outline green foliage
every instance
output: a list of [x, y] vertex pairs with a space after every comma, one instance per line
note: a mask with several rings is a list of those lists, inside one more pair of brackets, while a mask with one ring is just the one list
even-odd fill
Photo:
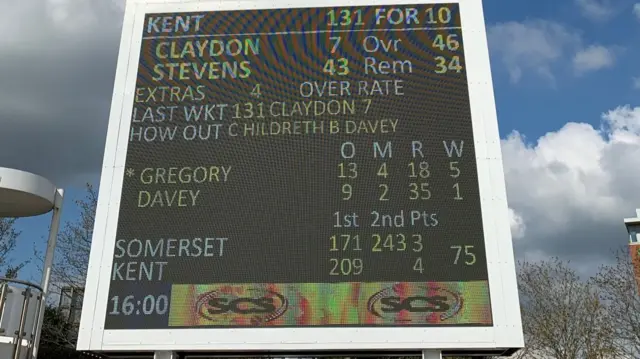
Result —
[[94, 224], [97, 204], [98, 193], [91, 185], [87, 183], [85, 197], [74, 202], [80, 212], [79, 216], [76, 220], [65, 223], [58, 236], [56, 250], [52, 284], [58, 287], [68, 286], [83, 287], [85, 282]]
[[72, 326], [55, 306], [46, 306], [44, 314], [43, 327], [41, 335], [41, 345], [57, 347], [69, 347], [74, 345], [68, 339]]

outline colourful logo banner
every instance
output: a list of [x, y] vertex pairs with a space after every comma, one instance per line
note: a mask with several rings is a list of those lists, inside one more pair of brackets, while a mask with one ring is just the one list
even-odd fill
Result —
[[271, 326], [280, 327], [303, 326], [418, 326], [463, 325], [491, 326], [492, 318], [488, 282], [484, 281], [463, 282], [399, 283], [390, 282], [368, 283], [315, 283], [195, 285], [172, 285], [169, 327], [187, 327], [198, 326], [221, 327]]

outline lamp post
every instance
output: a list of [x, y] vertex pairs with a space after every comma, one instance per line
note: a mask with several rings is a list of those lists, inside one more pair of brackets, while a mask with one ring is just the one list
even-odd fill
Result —
[[[64, 191], [45, 178], [35, 174], [14, 169], [0, 167], [0, 218], [5, 217], [16, 218], [37, 216], [52, 212], [52, 216], [45, 257], [41, 282], [42, 298], [36, 311], [35, 326], [35, 338], [33, 338], [31, 356], [37, 358], [38, 349], [47, 297], [49, 293], [49, 285], [54, 258], [57, 237], [64, 194]], [[20, 349], [23, 341], [19, 339], [16, 343], [16, 357], [20, 357]]]

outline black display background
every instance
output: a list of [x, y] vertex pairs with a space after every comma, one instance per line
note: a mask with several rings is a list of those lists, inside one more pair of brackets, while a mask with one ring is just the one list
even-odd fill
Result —
[[[154, 52], [158, 42], [179, 40], [163, 38], [143, 38], [137, 81], [137, 89], [162, 86], [206, 86], [206, 99], [202, 101], [166, 101], [135, 102], [134, 107], [140, 113], [150, 106], [179, 106], [170, 126], [178, 126], [176, 140], [163, 142], [129, 141], [125, 168], [136, 172], [131, 178], [125, 172], [117, 231], [117, 240], [210, 237], [228, 237], [222, 258], [162, 258], [167, 261], [162, 281], [111, 281], [110, 296], [133, 294], [144, 296], [149, 290], [173, 283], [250, 283], [413, 282], [487, 280], [487, 272], [474, 146], [459, 10], [457, 4], [443, 4], [452, 10], [454, 19], [448, 28], [401, 31], [372, 31], [246, 36], [260, 38], [260, 55], [237, 59], [251, 61], [252, 74], [249, 78], [193, 81], [153, 81], [153, 65], [160, 63], [177, 62], [234, 61], [231, 57], [196, 59], [158, 59]], [[219, 139], [186, 141], [179, 136], [186, 124], [181, 106], [228, 103], [222, 130], [232, 122], [253, 122], [231, 119], [233, 103], [355, 99], [358, 114], [354, 116], [290, 117], [284, 120], [347, 121], [398, 119], [397, 133], [383, 134], [325, 134], [286, 136], [230, 137], [224, 129]], [[205, 12], [199, 34], [225, 34], [326, 30], [326, 12], [331, 8]], [[145, 167], [213, 166], [233, 166], [227, 183], [195, 185], [189, 184], [144, 185], [140, 182], [139, 173]], [[404, 96], [363, 96], [302, 98], [298, 89], [302, 81], [350, 81], [354, 93], [358, 81], [403, 80]], [[383, 235], [401, 233], [409, 237], [417, 232], [423, 236], [424, 274], [412, 269], [416, 255], [408, 249], [404, 252], [370, 252], [372, 233]], [[138, 191], [173, 190], [178, 189], [200, 190], [198, 206], [183, 208], [137, 208]], [[411, 143], [415, 140], [422, 141], [431, 174], [428, 180], [432, 195], [428, 201], [409, 201], [409, 183], [419, 181], [409, 178], [408, 164], [411, 160]], [[390, 214], [416, 210], [436, 213], [439, 223], [437, 227], [371, 228], [372, 210]], [[364, 56], [373, 56], [378, 61], [410, 60], [413, 65], [413, 74], [365, 75]], [[364, 272], [357, 276], [330, 276], [330, 258], [335, 258], [358, 257], [364, 262]], [[362, 39], [371, 34], [387, 40], [401, 39], [401, 50], [394, 54], [376, 53], [369, 55], [361, 48]], [[329, 251], [329, 237], [335, 234], [360, 234], [362, 251], [341, 254]], [[374, 8], [419, 8], [423, 20], [424, 9], [434, 5], [364, 6], [365, 29], [398, 29], [406, 26], [373, 25]], [[322, 71], [327, 59], [341, 55], [349, 59], [350, 74], [346, 76], [329, 76]], [[450, 58], [459, 55], [462, 72], [435, 73], [435, 55]], [[451, 245], [473, 245], [476, 262], [471, 266], [453, 264], [456, 253]], [[461, 46], [454, 52], [432, 48], [436, 34], [456, 34]], [[359, 214], [359, 228], [335, 229], [335, 211]], [[338, 163], [351, 161], [358, 165], [358, 179], [338, 179]], [[383, 160], [372, 156], [375, 140], [383, 146], [388, 140], [393, 144], [393, 158]], [[462, 158], [448, 158], [442, 142], [464, 141]], [[347, 141], [353, 142], [359, 153], [351, 160], [340, 158], [340, 145]], [[345, 182], [354, 185], [353, 199], [342, 201], [340, 188]], [[343, 36], [338, 53], [331, 55], [329, 36]], [[390, 201], [379, 201], [381, 183], [389, 185]], [[382, 161], [388, 163], [388, 179], [375, 176]], [[450, 161], [458, 161], [460, 178], [451, 178]], [[256, 84], [261, 84], [262, 96], [257, 98], [249, 94]], [[369, 114], [362, 113], [365, 97], [372, 100]], [[462, 201], [455, 201], [454, 183], [459, 183]], [[283, 121], [280, 117], [254, 120], [254, 122]], [[142, 259], [113, 258], [117, 264]], [[172, 16], [178, 14], [150, 14], [149, 16]], [[229, 35], [215, 39], [242, 38]], [[199, 38], [181, 38], [180, 43]]]

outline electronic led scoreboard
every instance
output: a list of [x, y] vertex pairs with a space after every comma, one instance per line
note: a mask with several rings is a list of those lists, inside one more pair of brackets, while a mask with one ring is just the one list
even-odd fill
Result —
[[98, 203], [78, 348], [96, 350], [235, 350], [428, 349], [509, 350], [523, 345], [499, 142], [481, 4], [479, 0], [386, 3], [381, 1], [324, 2], [317, 4], [246, 1], [186, 1], [168, 2], [138, 0], [127, 3]]

